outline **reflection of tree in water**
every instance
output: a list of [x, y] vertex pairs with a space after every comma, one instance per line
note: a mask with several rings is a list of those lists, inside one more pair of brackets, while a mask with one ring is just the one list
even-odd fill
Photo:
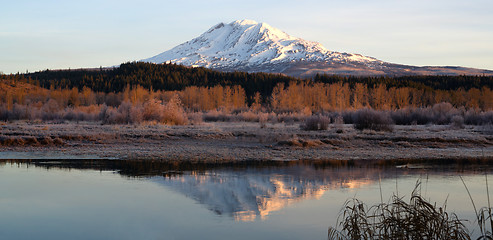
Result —
[[152, 179], [157, 182], [191, 198], [218, 214], [232, 217], [239, 221], [252, 221], [259, 218], [264, 219], [270, 214], [294, 203], [309, 199], [317, 199], [332, 189], [355, 188], [383, 179], [409, 174], [424, 174], [445, 172], [450, 173], [456, 171], [463, 175], [475, 169], [482, 169], [476, 164], [486, 164], [479, 159], [463, 159], [461, 160], [434, 160], [432, 166], [426, 161], [409, 164], [404, 160], [394, 161], [389, 160], [381, 161], [284, 161], [219, 162], [214, 163], [178, 161], [174, 162], [150, 161], [90, 160], [7, 160], [0, 163], [25, 164], [46, 168], [109, 170], [116, 171], [127, 177], [139, 177], [164, 176]]

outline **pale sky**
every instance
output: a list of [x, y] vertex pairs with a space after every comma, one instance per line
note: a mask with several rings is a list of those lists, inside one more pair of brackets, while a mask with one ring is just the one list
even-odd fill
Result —
[[361, 54], [394, 63], [422, 66], [436, 65], [473, 67], [493, 70], [493, 0], [301, 0], [268, 1], [251, 0], [245, 1], [222, 0], [195, 1], [189, 0], [174, 1], [142, 0], [98, 0], [70, 1], [42, 0], [1, 0], [0, 5], [0, 71], [4, 73], [29, 72], [48, 69], [80, 68], [118, 65], [122, 63], [151, 57], [198, 36], [219, 22], [229, 23], [235, 20], [248, 19], [266, 23], [296, 37], [319, 42], [329, 50]]

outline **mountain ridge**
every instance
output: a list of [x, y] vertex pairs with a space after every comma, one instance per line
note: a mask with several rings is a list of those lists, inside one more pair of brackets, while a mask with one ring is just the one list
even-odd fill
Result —
[[493, 75], [493, 71], [488, 70], [460, 67], [437, 67], [429, 66], [421, 67], [390, 63], [379, 60], [375, 58], [358, 54], [333, 51], [327, 49], [319, 43], [306, 40], [292, 36], [266, 23], [258, 23], [252, 20], [237, 20], [228, 24], [224, 23], [216, 24], [198, 37], [177, 46], [167, 51], [140, 61], [155, 63], [171, 62], [187, 66], [198, 67], [205, 67], [222, 71], [236, 71], [281, 73], [296, 77], [311, 77], [317, 74], [352, 75], [360, 76], [385, 75], [399, 76], [410, 75]]

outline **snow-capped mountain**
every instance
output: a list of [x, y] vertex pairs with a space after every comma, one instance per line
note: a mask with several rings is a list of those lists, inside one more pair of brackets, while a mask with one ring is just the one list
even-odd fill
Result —
[[350, 75], [404, 75], [427, 74], [448, 74], [452, 75], [463, 74], [493, 74], [493, 71], [456, 67], [418, 67], [386, 63], [377, 59], [357, 54], [336, 52], [328, 50], [319, 43], [304, 40], [290, 35], [265, 23], [260, 23], [250, 20], [239, 20], [227, 24], [221, 23], [214, 26], [200, 36], [153, 57], [141, 61], [156, 63], [170, 62], [187, 66], [204, 67], [225, 71], [240, 71], [282, 73], [294, 76], [309, 76], [319, 73]]

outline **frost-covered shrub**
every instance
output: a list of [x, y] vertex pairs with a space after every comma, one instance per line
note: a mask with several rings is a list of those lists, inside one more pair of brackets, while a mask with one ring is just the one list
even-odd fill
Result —
[[284, 113], [279, 113], [277, 114], [277, 118], [279, 122], [283, 122], [289, 124], [291, 124], [295, 122], [299, 122], [304, 121], [307, 117], [308, 116], [304, 114], [306, 113], [294, 112], [282, 112]]
[[359, 130], [369, 129], [377, 131], [393, 131], [394, 124], [388, 112], [381, 111], [377, 111], [370, 109], [362, 109], [357, 111], [353, 116], [354, 127]]
[[108, 112], [109, 107], [105, 104], [103, 104], [100, 109], [100, 111], [98, 115], [98, 119], [104, 124], [105, 124], [107, 120], [106, 119]]
[[132, 123], [131, 119], [132, 117], [132, 113], [131, 108], [132, 110], [132, 104], [129, 102], [122, 102], [122, 104], [118, 107], [117, 111], [120, 115], [120, 118], [119, 116], [121, 122], [119, 123]]
[[464, 121], [466, 124], [473, 125], [484, 125], [493, 124], [493, 111], [482, 112], [478, 110], [472, 109], [465, 112], [464, 117]]
[[60, 108], [58, 103], [57, 101], [53, 99], [50, 99], [43, 105], [42, 110], [45, 113], [54, 113], [58, 112]]
[[144, 121], [156, 121], [160, 122], [162, 113], [164, 110], [164, 106], [160, 103], [162, 102], [155, 100], [157, 99], [152, 98], [143, 105], [143, 112], [142, 116]]
[[6, 107], [2, 105], [0, 105], [0, 121], [7, 121], [8, 119], [8, 115], [9, 111], [8, 111], [7, 107]]
[[188, 120], [187, 115], [182, 106], [181, 101], [178, 95], [174, 95], [164, 106], [164, 110], [162, 115], [161, 122], [163, 122], [167, 124], [176, 125], [184, 125], [188, 123]]
[[81, 107], [73, 108], [67, 108], [62, 112], [61, 113], [62, 117], [64, 120], [73, 121], [98, 121], [99, 117], [98, 117], [100, 109], [100, 108], [101, 107], [92, 105], [90, 106]]
[[431, 108], [404, 108], [400, 109], [390, 112], [391, 118], [395, 124], [400, 125], [412, 125], [417, 124], [422, 125], [430, 123], [435, 123], [435, 115]]
[[[400, 125], [410, 125], [417, 124], [421, 125], [426, 124], [438, 124], [440, 125], [451, 124], [452, 118], [455, 116], [463, 116], [465, 111], [463, 108], [455, 108], [449, 103], [444, 102], [433, 105], [433, 107], [419, 108], [406, 108], [395, 110], [390, 113], [391, 117], [395, 124]], [[473, 112], [471, 112], [471, 116], [475, 116]]]
[[259, 112], [258, 115], [258, 121], [260, 124], [262, 128], [266, 127], [266, 123], [268, 122], [271, 115], [272, 114], [261, 112]]
[[203, 123], [203, 113], [201, 112], [190, 112], [192, 113], [187, 113], [188, 121], [190, 124], [194, 125], [198, 125]]
[[412, 124], [416, 123], [417, 124], [422, 125], [430, 123], [435, 123], [433, 111], [432, 109], [428, 107], [429, 108], [417, 108], [412, 111], [410, 119]]
[[232, 116], [224, 111], [222, 110], [212, 110], [207, 112], [203, 115], [204, 122], [205, 121], [210, 122], [214, 122], [221, 121], [223, 122], [232, 120]]
[[120, 115], [121, 122], [120, 123], [132, 124], [136, 124], [141, 123], [143, 119], [142, 114], [142, 107], [138, 105], [133, 105], [129, 102], [125, 101], [119, 106], [117, 111]]
[[40, 112], [40, 118], [45, 121], [52, 120], [58, 120], [62, 119], [62, 114], [60, 110], [60, 107], [57, 101], [53, 99], [50, 99], [41, 107]]
[[482, 112], [476, 109], [470, 109], [464, 113], [464, 120], [466, 124], [475, 125], [481, 125], [483, 121], [482, 116]]
[[102, 108], [99, 116], [103, 124], [119, 124], [124, 123], [124, 120], [122, 115], [113, 107], [109, 107], [105, 105]]
[[82, 117], [82, 113], [80, 112], [78, 112], [73, 109], [68, 109], [64, 112], [63, 117], [63, 119], [71, 121], [80, 121]]
[[339, 114], [332, 118], [333, 120], [334, 125], [336, 129], [336, 132], [339, 133], [343, 133], [344, 131], [344, 126], [343, 128], [344, 121], [343, 116]]
[[104, 105], [101, 109], [99, 116], [103, 124], [127, 124], [132, 123], [136, 124], [141, 122], [142, 118], [141, 109], [133, 106], [127, 102], [123, 102], [118, 108], [118, 109]]
[[343, 122], [346, 124], [352, 124], [354, 123], [353, 116], [356, 113], [353, 111], [343, 111], [342, 113], [338, 114], [338, 115], [342, 116]]
[[259, 122], [259, 117], [258, 113], [256, 113], [252, 111], [244, 111], [246, 112], [241, 112], [237, 114], [237, 119], [238, 121], [253, 122]]
[[404, 109], [399, 109], [390, 113], [390, 115], [395, 124], [400, 125], [410, 125], [413, 123], [414, 119], [412, 118], [413, 114], [413, 109], [409, 108], [402, 108]]
[[462, 116], [456, 115], [454, 116], [453, 116], [451, 120], [451, 124], [450, 124], [453, 129], [463, 129], [465, 127], [464, 124], [464, 118]]
[[452, 104], [451, 104], [447, 102], [441, 102], [443, 103], [438, 103], [432, 106], [433, 114], [433, 123], [441, 125], [448, 124], [450, 123], [451, 118], [453, 114], [452, 112], [453, 108]]
[[306, 130], [327, 130], [330, 123], [330, 119], [329, 117], [317, 115], [318, 116], [311, 116], [306, 118], [304, 122], [300, 125], [301, 129]]
[[489, 110], [491, 111], [484, 112], [481, 114], [482, 118], [482, 124], [487, 124], [492, 125], [493, 123], [493, 111]]
[[22, 105], [15, 103], [13, 106], [12, 110], [9, 112], [8, 116], [8, 120], [15, 120], [28, 119], [29, 114], [28, 113], [28, 107], [24, 105]]

